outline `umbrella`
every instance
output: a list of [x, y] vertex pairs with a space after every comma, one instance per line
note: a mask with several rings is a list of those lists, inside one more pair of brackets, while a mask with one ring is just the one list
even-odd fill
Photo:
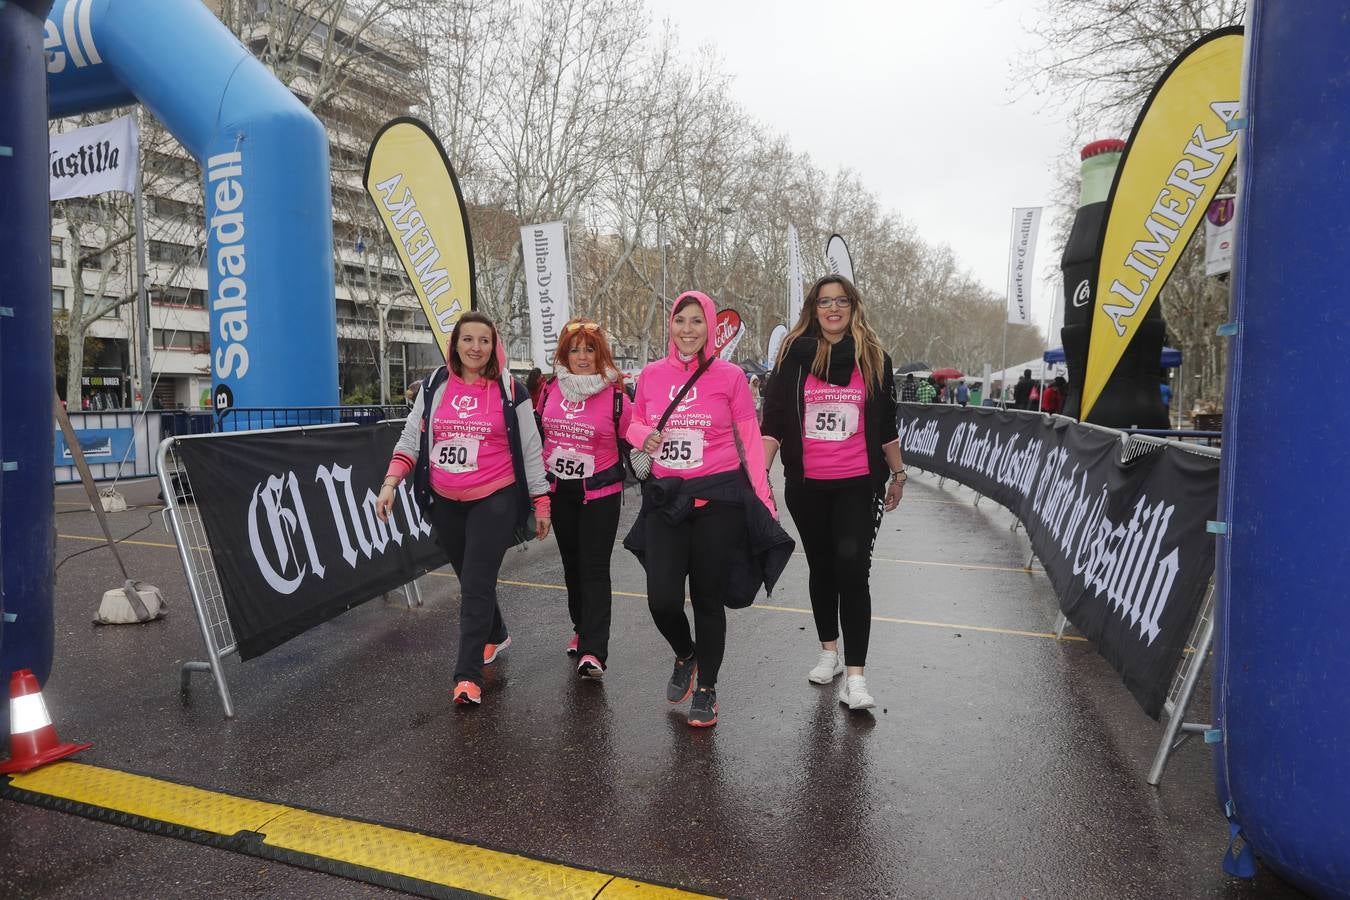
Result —
[[963, 373], [959, 370], [953, 367], [945, 367], [937, 369], [932, 372], [932, 377], [937, 380], [957, 379], [962, 377]]

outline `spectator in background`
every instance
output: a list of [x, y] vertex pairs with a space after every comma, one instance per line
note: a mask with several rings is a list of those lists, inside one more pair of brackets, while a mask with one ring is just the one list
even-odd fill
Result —
[[938, 391], [934, 381], [930, 375], [929, 377], [919, 381], [916, 391], [917, 401], [921, 403], [930, 404], [936, 401]]
[[900, 398], [901, 402], [917, 402], [917, 386], [913, 373], [907, 373], [901, 387], [900, 394]]
[[966, 407], [970, 399], [970, 394], [968, 386], [965, 382], [959, 382], [956, 388], [955, 397], [956, 403], [962, 407]]
[[539, 404], [539, 399], [545, 382], [540, 368], [535, 367], [527, 374], [525, 385], [531, 400], [532, 406], [537, 409]]
[[982, 384], [977, 381], [969, 391], [969, 403], [977, 408], [982, 406]]
[[1170, 405], [1172, 397], [1172, 390], [1168, 378], [1168, 374], [1166, 370], [1162, 370], [1160, 388], [1162, 401], [1164, 405], [1168, 410], [1170, 415]]
[[1031, 376], [1031, 369], [1025, 369], [1021, 377], [1013, 388], [1013, 404], [1016, 409], [1032, 409], [1036, 408], [1031, 404], [1031, 393], [1034, 386]]
[[1058, 414], [1062, 411], [1064, 395], [1067, 384], [1066, 380], [1061, 376], [1057, 376], [1052, 383], [1046, 386], [1041, 398], [1041, 411], [1053, 414]]

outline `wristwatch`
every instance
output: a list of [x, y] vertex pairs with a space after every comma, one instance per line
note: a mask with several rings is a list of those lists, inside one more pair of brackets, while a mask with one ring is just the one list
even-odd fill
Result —
[[900, 469], [892, 471], [890, 480], [895, 483], [901, 484], [907, 481], [907, 474], [906, 467], [902, 465]]

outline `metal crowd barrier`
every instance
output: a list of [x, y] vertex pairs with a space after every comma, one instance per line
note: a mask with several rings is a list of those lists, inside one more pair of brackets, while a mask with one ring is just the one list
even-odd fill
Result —
[[[157, 474], [155, 449], [161, 440], [161, 419], [158, 413], [145, 414], [136, 410], [127, 409], [95, 412], [68, 411], [68, 415], [95, 480], [152, 476]], [[82, 479], [62, 439], [58, 434], [54, 464], [54, 482], [58, 484], [77, 483]]]
[[232, 407], [222, 410], [217, 417], [216, 431], [238, 431], [336, 424], [342, 423], [371, 424], [387, 419], [405, 418], [409, 409], [405, 404], [373, 405], [292, 407]]
[[[1147, 777], [1147, 784], [1157, 787], [1170, 756], [1195, 734], [1205, 734], [1213, 728], [1210, 724], [1185, 722], [1193, 694], [1205, 664], [1211, 656], [1214, 631], [1215, 590], [1212, 580], [1183, 652], [1183, 658], [1173, 678], [1163, 710], [1167, 722]], [[1003, 410], [1022, 415], [1049, 416], [1119, 437], [1121, 442], [1120, 463], [1128, 462], [1168, 445], [1185, 452], [1221, 459], [1221, 448], [1206, 444], [1200, 444], [1183, 438], [1220, 438], [1222, 433], [1213, 431], [1187, 432], [1114, 429], [1090, 423], [1083, 423], [1068, 417], [1031, 410]], [[1055, 620], [1056, 639], [1061, 639], [1069, 623], [1062, 611]], [[1033, 552], [1025, 567], [1029, 573], [1035, 556]], [[938, 488], [944, 488], [946, 479], [939, 476]], [[974, 503], [977, 507], [982, 495], [977, 492]], [[1019, 523], [1015, 518], [1011, 530], [1016, 531]]]
[[[160, 443], [157, 455], [157, 469], [165, 504], [164, 515], [165, 526], [174, 539], [184, 571], [206, 653], [206, 660], [190, 660], [183, 663], [180, 673], [180, 689], [185, 695], [189, 692], [192, 672], [208, 672], [212, 677], [226, 717], [234, 718], [234, 705], [221, 661], [237, 651], [237, 645], [208, 538], [196, 505], [190, 476], [178, 459], [175, 448], [185, 441], [216, 439], [241, 433], [214, 433], [170, 436]], [[423, 606], [419, 585], [415, 580], [401, 587], [408, 607]], [[349, 427], [358, 423], [344, 422], [318, 427]], [[303, 430], [314, 426], [305, 426], [286, 430]]]

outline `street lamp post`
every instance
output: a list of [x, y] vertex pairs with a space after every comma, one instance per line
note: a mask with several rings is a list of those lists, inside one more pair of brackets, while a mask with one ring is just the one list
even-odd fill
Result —
[[380, 404], [386, 406], [389, 402], [388, 367], [386, 355], [387, 341], [387, 314], [393, 300], [382, 296], [377, 301], [378, 330], [379, 346], [379, 366]]
[[401, 291], [391, 296], [380, 295], [376, 302], [378, 321], [379, 360], [380, 405], [389, 405], [389, 372], [387, 355], [387, 318], [390, 308], [400, 299], [405, 297], [416, 298], [416, 294], [409, 291]]

